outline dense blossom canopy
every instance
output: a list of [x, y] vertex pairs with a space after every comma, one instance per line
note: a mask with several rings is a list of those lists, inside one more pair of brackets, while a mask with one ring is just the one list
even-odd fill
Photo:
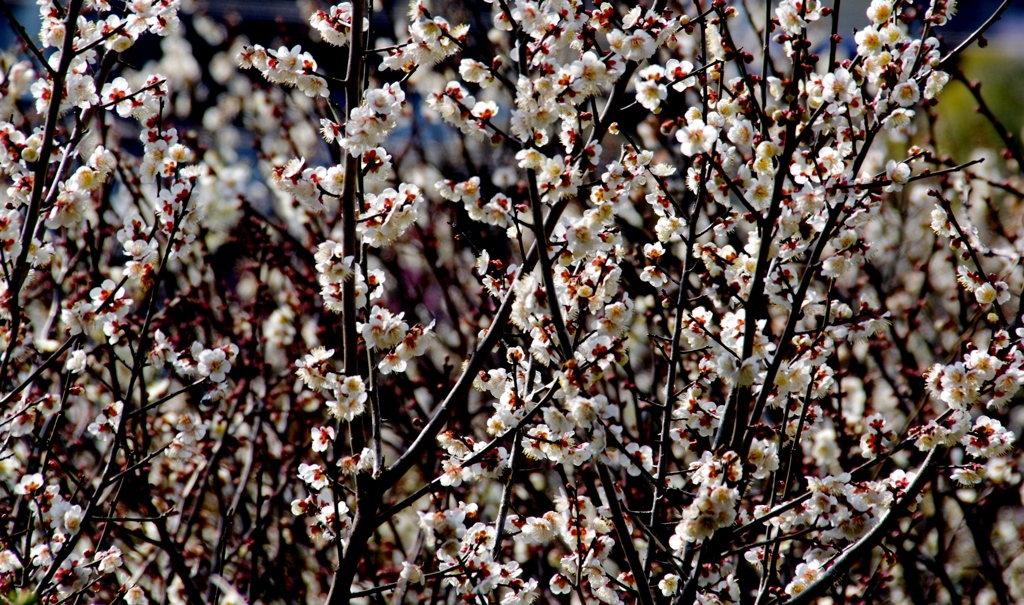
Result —
[[[30, 32], [0, 0], [19, 47], [0, 56], [0, 594], [4, 602], [244, 603], [355, 602], [793, 604], [811, 602], [1007, 603], [1024, 600], [1019, 390], [1024, 381], [1024, 157], [1017, 137], [998, 120], [957, 62], [1009, 3], [955, 49], [940, 39], [956, 1], [872, 0], [858, 32], [838, 31], [838, 8], [813, 0], [586, 3], [581, 0], [413, 1], [406, 12], [359, 1], [308, 5], [307, 22], [267, 32], [243, 18], [215, 18], [180, 0], [38, 0], [41, 30]], [[944, 88], [965, 85], [1004, 148], [942, 151], [936, 133]]]

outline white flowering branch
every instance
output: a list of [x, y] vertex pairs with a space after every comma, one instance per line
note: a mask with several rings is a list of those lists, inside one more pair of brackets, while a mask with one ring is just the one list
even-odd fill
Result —
[[[64, 25], [66, 32], [59, 63], [52, 75], [52, 96], [49, 103], [39, 156], [35, 167], [31, 196], [22, 226], [20, 251], [14, 263], [8, 286], [9, 295], [17, 304], [24, 283], [30, 269], [28, 259], [43, 200], [43, 194], [48, 182], [47, 177], [50, 167], [51, 152], [57, 147], [55, 139], [59, 120], [63, 89], [70, 65], [74, 57], [74, 43], [79, 13], [81, 12], [84, 0], [71, 0], [68, 6]], [[21, 313], [12, 313], [9, 329], [10, 340], [0, 367], [0, 388], [5, 387], [8, 381], [8, 371], [12, 355], [16, 346], [18, 333], [21, 326]]]
[[902, 497], [895, 501], [870, 531], [832, 560], [825, 571], [802, 591], [786, 601], [784, 605], [801, 605], [815, 601], [821, 594], [830, 588], [849, 571], [853, 564], [860, 560], [883, 541], [890, 530], [893, 522], [897, 519], [916, 502], [921, 491], [930, 480], [933, 468], [945, 453], [941, 446], [930, 451], [919, 467], [914, 478], [904, 491]]

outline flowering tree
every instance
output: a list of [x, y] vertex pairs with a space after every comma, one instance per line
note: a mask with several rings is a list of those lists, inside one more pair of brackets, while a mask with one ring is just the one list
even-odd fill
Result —
[[[591, 6], [577, 0], [413, 3], [406, 15], [356, 1], [313, 9], [304, 32], [283, 27], [260, 44], [246, 22], [181, 12], [177, 0], [40, 0], [41, 31], [29, 32], [0, 1], [20, 48], [0, 57], [0, 441], [0, 597], [7, 602], [280, 602], [654, 603], [961, 602], [965, 596], [1003, 604], [1024, 599], [1020, 451], [1013, 442], [1024, 421], [1015, 400], [1024, 375], [1020, 295], [1024, 282], [1023, 150], [958, 66], [958, 59], [999, 17], [1009, 0], [956, 49], [939, 40], [955, 1], [873, 0], [861, 31], [839, 32], [837, 9], [812, 0], [730, 5], [723, 0]], [[942, 155], [934, 132], [945, 86], [966, 86], [1004, 147]], [[135, 47], [161, 35], [159, 60]]]

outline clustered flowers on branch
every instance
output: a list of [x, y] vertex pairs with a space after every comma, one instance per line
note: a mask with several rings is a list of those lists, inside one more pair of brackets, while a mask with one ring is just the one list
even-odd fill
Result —
[[[776, 603], [797, 604], [841, 595], [846, 601], [943, 602], [982, 592], [999, 602], [1024, 599], [1019, 392], [1024, 380], [1023, 150], [960, 67], [959, 58], [1009, 6], [1008, 0], [958, 48], [940, 39], [957, 3], [872, 0], [858, 32], [841, 32], [837, 2], [589, 4], [575, 0], [434, 3], [413, 0], [407, 12], [364, 2], [314, 3], [308, 22], [267, 35], [247, 19], [222, 21], [178, 0], [39, 0], [39, 35], [12, 21], [20, 46], [0, 58], [0, 597], [11, 602], [369, 602]], [[943, 90], [965, 84], [1002, 148], [942, 150]], [[161, 37], [159, 61], [135, 43], [151, 34]]]

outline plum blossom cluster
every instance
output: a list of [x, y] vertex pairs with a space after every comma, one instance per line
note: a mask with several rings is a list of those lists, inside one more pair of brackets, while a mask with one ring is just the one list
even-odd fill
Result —
[[473, 220], [500, 227], [510, 227], [514, 218], [528, 221], [529, 213], [528, 209], [514, 207], [511, 199], [505, 193], [495, 193], [487, 202], [482, 198], [480, 186], [480, 178], [476, 176], [466, 181], [458, 183], [448, 180], [435, 183], [435, 189], [444, 199], [454, 202], [462, 202], [469, 217]]
[[[334, 46], [344, 47], [350, 43], [353, 14], [353, 7], [351, 3], [345, 2], [331, 6], [328, 10], [317, 10], [310, 15], [309, 22], [312, 28], [321, 36], [323, 40]], [[364, 19], [363, 30], [368, 29], [369, 25], [368, 21]]]
[[399, 83], [390, 83], [379, 88], [367, 90], [362, 102], [349, 111], [348, 119], [343, 125], [326, 118], [321, 118], [321, 132], [328, 143], [336, 142], [352, 156], [360, 157], [377, 148], [397, 125], [405, 102], [405, 94]]
[[422, 65], [433, 65], [458, 51], [460, 43], [465, 41], [470, 27], [466, 24], [453, 26], [442, 16], [430, 17], [427, 4], [419, 0], [410, 3], [410, 21], [408, 25], [408, 40], [388, 50], [388, 55], [381, 63], [381, 68], [409, 72]]
[[349, 509], [344, 501], [334, 502], [331, 498], [329, 490], [324, 489], [329, 483], [322, 467], [303, 463], [299, 466], [298, 476], [316, 495], [294, 500], [291, 504], [291, 514], [298, 518], [308, 517], [308, 530], [319, 541], [326, 544], [334, 540], [345, 541], [353, 528]]
[[205, 348], [199, 341], [194, 341], [188, 350], [166, 356], [166, 361], [172, 363], [178, 373], [186, 377], [197, 376], [215, 383], [221, 383], [225, 381], [239, 352], [237, 345], [230, 343], [213, 349]]
[[476, 504], [460, 502], [457, 506], [447, 511], [432, 513], [420, 513], [419, 526], [429, 535], [429, 540], [437, 545], [439, 556], [439, 571], [446, 576], [444, 582], [453, 587], [460, 594], [468, 596], [497, 593], [502, 594], [501, 602], [513, 605], [529, 603], [535, 599], [538, 582], [534, 579], [525, 580], [521, 577], [523, 570], [515, 560], [503, 563], [494, 560], [493, 554], [496, 532], [494, 526], [478, 521]]
[[416, 220], [419, 208], [423, 203], [423, 198], [418, 186], [403, 183], [397, 191], [389, 188], [378, 194], [368, 194], [364, 202], [363, 217], [358, 226], [359, 234], [367, 245], [377, 248], [381, 248], [396, 241]]
[[682, 521], [676, 528], [675, 534], [672, 539], [672, 546], [680, 550], [686, 542], [694, 542], [708, 538], [718, 529], [731, 526], [736, 518], [736, 504], [740, 494], [734, 486], [742, 479], [742, 471], [739, 457], [733, 452], [728, 452], [719, 459], [706, 451], [701, 460], [690, 464], [690, 469], [693, 474], [693, 482], [698, 485], [700, 490], [694, 500], [683, 512]]
[[[345, 376], [337, 372], [331, 360], [334, 350], [327, 350], [321, 347], [314, 350], [296, 363], [298, 378], [309, 388], [327, 393], [334, 397], [326, 403], [327, 408], [334, 417], [350, 422], [365, 411], [368, 395], [365, 383], [360, 376]], [[319, 433], [322, 440], [324, 432]]]
[[383, 374], [405, 371], [409, 361], [424, 354], [429, 343], [433, 323], [427, 326], [418, 325], [411, 328], [403, 319], [404, 313], [394, 314], [385, 308], [376, 305], [368, 312], [368, 320], [355, 325], [367, 347], [383, 355], [377, 369]]
[[[863, 29], [842, 32], [838, 2], [590, 4], [576, 0], [446, 3], [412, 0], [407, 13], [361, 0], [313, 7], [307, 26], [252, 27], [251, 16], [224, 19], [164, 0], [42, 2], [40, 32], [14, 28], [22, 49], [0, 55], [0, 592], [18, 602], [314, 603], [389, 602], [800, 603], [831, 597], [884, 602], [1024, 599], [1020, 386], [1024, 383], [1024, 194], [1024, 153], [957, 61], [969, 44], [952, 49], [940, 39], [957, 3], [871, 0]], [[995, 153], [945, 141], [946, 89], [966, 90], [995, 134]], [[133, 45], [147, 32], [163, 35], [158, 62]]]
[[316, 73], [318, 68], [317, 63], [309, 53], [304, 51], [297, 45], [290, 49], [284, 46], [274, 50], [269, 50], [260, 45], [246, 47], [239, 55], [239, 63], [242, 68], [258, 70], [268, 82], [277, 84], [293, 86], [308, 97], [328, 97], [330, 93], [327, 81]]

